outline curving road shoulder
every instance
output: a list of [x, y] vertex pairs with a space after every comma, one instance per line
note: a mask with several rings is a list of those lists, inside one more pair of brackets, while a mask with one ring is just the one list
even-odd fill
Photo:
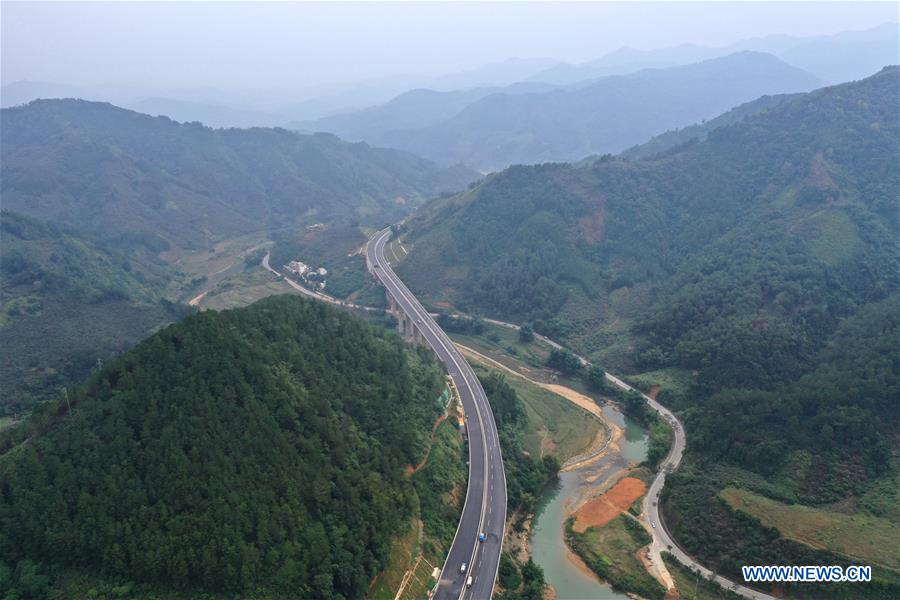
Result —
[[772, 596], [736, 583], [714, 573], [699, 563], [680, 548], [670, 535], [660, 515], [659, 506], [659, 499], [668, 472], [675, 470], [680, 465], [686, 444], [686, 439], [683, 425], [671, 411], [647, 395], [642, 393], [623, 381], [607, 373], [606, 378], [609, 382], [623, 390], [638, 392], [659, 415], [668, 422], [674, 432], [674, 439], [668, 455], [660, 464], [658, 473], [652, 482], [644, 498], [642, 511], [650, 525], [648, 531], [651, 535], [650, 559], [661, 570], [666, 568], [661, 556], [662, 551], [668, 551], [680, 562], [708, 579], [733, 592], [746, 598], [758, 600], [776, 600]]

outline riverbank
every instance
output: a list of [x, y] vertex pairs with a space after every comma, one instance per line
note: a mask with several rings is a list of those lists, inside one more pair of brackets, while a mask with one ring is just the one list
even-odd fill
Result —
[[[647, 490], [645, 481], [627, 477], [637, 465], [646, 460], [649, 446], [647, 433], [638, 422], [625, 416], [618, 406], [611, 403], [601, 404], [594, 398], [564, 385], [533, 379], [540, 374], [532, 367], [528, 367], [511, 357], [506, 357], [502, 362], [466, 345], [455, 342], [468, 361], [508, 375], [550, 392], [579, 408], [585, 416], [602, 424], [603, 428], [581, 452], [568, 458], [561, 469], [557, 483], [545, 492], [532, 518], [524, 520], [518, 529], [511, 527], [506, 543], [513, 556], [524, 562], [530, 558], [544, 570], [551, 598], [593, 598], [617, 600], [627, 597], [610, 586], [570, 548], [565, 539], [566, 522], [584, 508], [598, 502], [608, 507], [608, 522], [630, 507]], [[609, 503], [605, 496], [612, 493], [624, 479], [632, 480], [624, 494], [615, 493], [615, 502]], [[513, 515], [513, 521], [521, 520], [521, 515]]]
[[531, 559], [544, 569], [546, 582], [554, 587], [554, 597], [562, 600], [568, 598], [595, 598], [605, 600], [621, 600], [628, 597], [625, 593], [615, 590], [569, 547], [565, 538], [566, 523], [585, 507], [597, 502], [602, 502], [605, 495], [626, 479], [632, 468], [644, 460], [647, 449], [647, 437], [637, 423], [628, 419], [614, 405], [599, 407], [601, 416], [611, 432], [610, 440], [601, 450], [574, 458], [560, 474], [558, 485], [546, 492], [535, 515], [530, 544]]

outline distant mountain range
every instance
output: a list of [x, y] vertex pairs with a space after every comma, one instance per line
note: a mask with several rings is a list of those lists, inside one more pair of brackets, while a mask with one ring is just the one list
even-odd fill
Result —
[[18, 81], [0, 87], [0, 104], [5, 108], [38, 99], [71, 98], [110, 102], [118, 106], [154, 115], [163, 115], [182, 122], [198, 121], [213, 127], [283, 126], [304, 131], [328, 131], [353, 140], [367, 139], [373, 129], [353, 124], [370, 116], [377, 121], [382, 117], [380, 107], [392, 114], [401, 106], [386, 106], [410, 92], [419, 95], [419, 107], [426, 101], [422, 92], [453, 92], [448, 100], [432, 93], [430, 99], [435, 105], [430, 122], [424, 123], [405, 117], [381, 124], [381, 131], [389, 125], [400, 130], [409, 127], [425, 127], [452, 116], [448, 110], [462, 111], [461, 99], [468, 97], [470, 103], [492, 93], [519, 93], [538, 90], [532, 84], [546, 89], [586, 83], [601, 77], [630, 74], [647, 68], [665, 68], [699, 62], [742, 51], [766, 52], [810, 73], [826, 83], [838, 83], [868, 76], [884, 66], [898, 62], [898, 23], [890, 23], [864, 31], [848, 31], [828, 36], [800, 37], [777, 35], [740, 41], [723, 47], [710, 47], [691, 44], [652, 50], [621, 48], [593, 61], [576, 64], [565, 63], [549, 58], [513, 58], [454, 73], [437, 76], [395, 75], [355, 83], [329, 84], [306, 88], [285, 86], [279, 89], [227, 90], [208, 88], [184, 89], [153, 89], [119, 85], [68, 85], [50, 82]]
[[[462, 163], [482, 171], [498, 170], [512, 164], [579, 160], [591, 154], [619, 152], [667, 130], [714, 117], [731, 108], [765, 94], [808, 91], [822, 85], [821, 80], [768, 54], [744, 52], [699, 63], [665, 69], [650, 69], [628, 75], [612, 76], [565, 88], [541, 86], [535, 91], [524, 84], [499, 94], [477, 89], [470, 93], [475, 99], [452, 117], [420, 128], [393, 128], [394, 124], [411, 122], [407, 96], [367, 113], [327, 119], [340, 134], [350, 139], [364, 139], [376, 145], [401, 148], [443, 164]], [[449, 112], [451, 104], [463, 101], [459, 95], [417, 93], [416, 98], [424, 101], [415, 107], [421, 123], [439, 112], [425, 109], [420, 104], [441, 105], [443, 113]]]
[[406, 92], [383, 104], [355, 112], [338, 114], [313, 121], [293, 121], [284, 126], [289, 129], [305, 132], [327, 131], [349, 141], [376, 140], [394, 132], [412, 130], [433, 126], [453, 117], [466, 108], [482, 99], [499, 93], [513, 94], [541, 93], [563, 87], [534, 82], [530, 83], [518, 83], [506, 86], [479, 87], [463, 90], [441, 91], [421, 88]]
[[[806, 38], [779, 35], [737, 42], [727, 47], [716, 48], [688, 44], [656, 50], [619, 49], [595, 61], [576, 65], [559, 63], [531, 75], [526, 82], [450, 91], [419, 89], [401, 95], [388, 102], [356, 112], [337, 114], [314, 121], [289, 122], [285, 127], [303, 131], [328, 131], [348, 140], [364, 140], [377, 145], [405, 149], [444, 164], [462, 163], [482, 171], [496, 170], [512, 164], [578, 160], [593, 153], [618, 152], [672, 128], [695, 124], [763, 95], [807, 91], [825, 84], [862, 78], [898, 61], [899, 25], [887, 24], [873, 29]], [[648, 88], [672, 97], [671, 107], [663, 98], [650, 99]], [[694, 90], [676, 90], [678, 77]], [[722, 95], [717, 85], [735, 92]], [[650, 86], [657, 78], [662, 85]]]
[[322, 118], [335, 113], [364, 109], [368, 106], [381, 104], [409, 90], [426, 87], [438, 91], [464, 90], [478, 87], [503, 86], [527, 79], [534, 74], [559, 63], [546, 58], [512, 58], [507, 60], [488, 64], [476, 68], [434, 77], [407, 75], [399, 75], [352, 83], [322, 85], [309, 88], [283, 87], [279, 89], [259, 89], [239, 91], [210, 88], [176, 89], [161, 89], [112, 84], [94, 85], [75, 85], [37, 81], [18, 81], [3, 85], [0, 89], [0, 105], [5, 108], [27, 103], [36, 99], [54, 99], [71, 98], [108, 102], [121, 107], [149, 114], [166, 116], [181, 122], [197, 121], [212, 127], [245, 127], [282, 125], [289, 122]]
[[593, 61], [577, 64], [562, 63], [530, 76], [529, 81], [565, 85], [600, 77], [627, 73], [646, 68], [661, 68], [697, 62], [741, 51], [753, 51], [769, 53], [832, 84], [859, 79], [871, 75], [884, 66], [897, 63], [900, 44], [900, 26], [896, 23], [887, 23], [871, 29], [859, 31], [847, 31], [825, 36], [798, 37], [786, 35], [773, 35], [739, 41], [724, 47], [712, 47], [693, 44], [684, 44], [673, 47], [649, 50], [622, 48]]

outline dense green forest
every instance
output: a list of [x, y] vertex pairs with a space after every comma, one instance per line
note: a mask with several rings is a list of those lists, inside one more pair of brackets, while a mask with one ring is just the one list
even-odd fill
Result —
[[498, 583], [503, 588], [503, 592], [497, 595], [498, 600], [543, 600], [545, 596], [545, 588], [546, 584], [543, 569], [530, 558], [524, 563], [520, 565], [509, 553], [504, 552], [501, 556], [498, 572]]
[[[682, 413], [689, 436], [685, 472], [667, 485], [669, 517], [686, 548], [734, 577], [737, 556], [767, 556], [763, 564], [790, 563], [802, 554], [748, 515], [706, 519], [725, 510], [716, 494], [726, 485], [740, 485], [787, 502], [818, 506], [836, 503], [863, 516], [879, 514], [884, 489], [894, 481], [900, 409], [900, 243], [897, 203], [900, 174], [900, 113], [896, 99], [900, 69], [892, 66], [867, 79], [787, 98], [703, 132], [703, 138], [636, 162], [608, 155], [583, 164], [515, 167], [489, 177], [466, 193], [430, 204], [400, 232], [410, 252], [399, 271], [412, 288], [426, 298], [448, 300], [467, 312], [533, 324], [535, 331], [556, 337], [597, 363], [631, 373], [675, 367], [692, 374], [688, 390], [662, 390], [659, 400]], [[743, 537], [744, 550], [727, 549], [735, 519], [752, 524], [757, 533]], [[723, 463], [733, 469], [731, 476], [710, 479], [702, 474]], [[759, 477], [792, 481], [788, 488], [756, 484]], [[876, 584], [893, 586], [891, 573]]]
[[478, 175], [462, 168], [440, 169], [432, 163], [402, 151], [372, 148], [365, 144], [349, 144], [327, 134], [301, 135], [281, 129], [212, 129], [197, 123], [180, 124], [165, 117], [152, 117], [103, 103], [74, 100], [38, 100], [26, 105], [3, 110], [0, 137], [2, 191], [5, 208], [40, 218], [66, 222], [82, 229], [109, 234], [127, 232], [152, 233], [182, 247], [205, 247], [209, 241], [250, 232], [312, 223], [356, 219], [375, 225], [389, 224], [438, 192], [460, 190]]
[[0, 416], [26, 413], [36, 402], [63, 396], [62, 388], [82, 380], [99, 362], [127, 349], [160, 327], [187, 314], [188, 310], [161, 298], [160, 289], [172, 270], [160, 261], [147, 260], [144, 253], [126, 253], [131, 240], [101, 241], [59, 225], [39, 221], [4, 210], [0, 215], [0, 330], [3, 342], [0, 346]]
[[41, 404], [26, 423], [4, 431], [0, 440], [0, 550], [5, 572], [31, 573], [35, 564], [51, 570], [63, 566], [154, 584], [160, 588], [239, 593], [261, 588], [297, 597], [358, 598], [385, 561], [389, 541], [413, 510], [413, 485], [403, 469], [421, 460], [444, 388], [442, 371], [427, 351], [412, 352], [395, 336], [331, 307], [296, 297], [281, 296], [266, 299], [244, 309], [200, 313], [162, 330], [107, 365], [69, 395], [71, 408], [62, 401]]
[[[655, 136], [648, 141], [632, 147], [621, 153], [624, 158], [635, 159], [651, 157], [670, 151], [677, 151], [679, 147], [696, 141], [705, 139], [710, 132], [723, 126], [738, 123], [748, 116], [762, 112], [778, 105], [782, 102], [800, 96], [800, 94], [778, 94], [774, 95], [765, 95], [736, 107], [712, 119], [677, 129]], [[585, 160], [589, 162], [599, 158], [595, 156]]]

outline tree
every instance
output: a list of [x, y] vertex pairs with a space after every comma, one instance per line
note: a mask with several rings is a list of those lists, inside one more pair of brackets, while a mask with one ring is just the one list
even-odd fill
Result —
[[526, 343], [531, 343], [534, 339], [534, 330], [530, 324], [525, 324], [520, 327], [519, 332], [519, 338], [521, 342]]
[[585, 377], [585, 381], [592, 390], [600, 392], [605, 391], [607, 388], [605, 373], [604, 369], [597, 365], [592, 365], [586, 370]]
[[580, 371], [582, 367], [581, 361], [572, 353], [566, 350], [554, 349], [551, 352], [547, 360], [547, 365], [566, 374], [574, 374]]

